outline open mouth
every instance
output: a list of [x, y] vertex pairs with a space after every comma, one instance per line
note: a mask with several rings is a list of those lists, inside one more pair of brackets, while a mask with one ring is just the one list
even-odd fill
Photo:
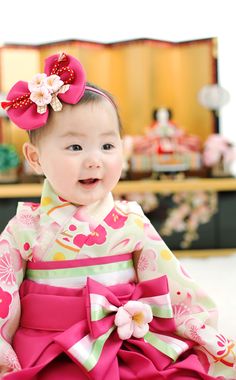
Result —
[[90, 185], [95, 183], [99, 181], [99, 179], [95, 178], [88, 178], [90, 179], [79, 180], [80, 183], [86, 185]]

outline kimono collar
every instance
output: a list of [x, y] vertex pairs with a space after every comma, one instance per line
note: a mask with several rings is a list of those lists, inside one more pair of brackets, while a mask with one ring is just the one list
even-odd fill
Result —
[[93, 203], [87, 206], [79, 206], [69, 202], [63, 199], [55, 193], [51, 185], [47, 179], [45, 179], [43, 187], [40, 205], [41, 213], [50, 217], [61, 226], [64, 223], [74, 215], [78, 214], [82, 215], [82, 219], [88, 220], [92, 217], [93, 222], [98, 223], [105, 218], [114, 206], [114, 202], [112, 194], [108, 193], [106, 197], [103, 199]]

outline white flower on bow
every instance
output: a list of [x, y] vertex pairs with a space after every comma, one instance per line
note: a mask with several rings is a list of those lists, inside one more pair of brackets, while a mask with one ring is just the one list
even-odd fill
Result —
[[45, 78], [45, 83], [50, 92], [53, 93], [57, 92], [63, 85], [64, 83], [60, 78], [59, 76], [54, 74], [55, 75], [51, 75]]
[[29, 91], [31, 92], [30, 97], [31, 101], [37, 105], [37, 112], [41, 114], [45, 113], [47, 108], [48, 103], [49, 105], [50, 103], [54, 111], [59, 111], [62, 109], [62, 105], [57, 96], [60, 93], [65, 93], [69, 89], [69, 85], [65, 85], [58, 75], [52, 75], [48, 76], [44, 73], [40, 73], [35, 75], [31, 81], [28, 84]]
[[52, 101], [52, 96], [46, 87], [40, 87], [38, 88], [32, 92], [31, 93], [30, 98], [37, 106], [42, 107], [48, 104]]
[[38, 90], [40, 87], [44, 86], [44, 81], [47, 76], [45, 73], [39, 73], [35, 75], [29, 83], [28, 81], [28, 86], [29, 90], [31, 93]]
[[128, 301], [124, 306], [120, 306], [116, 314], [114, 323], [117, 327], [117, 332], [121, 340], [129, 339], [132, 335], [137, 338], [142, 338], [149, 330], [149, 324], [153, 318], [152, 310], [150, 306], [139, 301]]

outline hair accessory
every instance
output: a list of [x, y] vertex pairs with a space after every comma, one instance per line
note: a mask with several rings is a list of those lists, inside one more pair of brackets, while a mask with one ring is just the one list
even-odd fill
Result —
[[116, 105], [112, 98], [102, 91], [98, 89], [88, 85], [86, 85], [85, 88], [85, 90], [93, 92], [98, 94], [104, 97], [105, 98], [116, 108]]
[[38, 74], [29, 82], [19, 81], [12, 87], [7, 96], [7, 101], [1, 103], [2, 107], [6, 110], [9, 117], [18, 127], [27, 130], [33, 130], [44, 126], [47, 122], [49, 111], [48, 105], [51, 105], [54, 111], [59, 111], [63, 108], [60, 100], [69, 104], [77, 104], [85, 92], [85, 72], [79, 61], [75, 58], [69, 55], [63, 53], [59, 55], [53, 55], [47, 58], [45, 62], [45, 73]]

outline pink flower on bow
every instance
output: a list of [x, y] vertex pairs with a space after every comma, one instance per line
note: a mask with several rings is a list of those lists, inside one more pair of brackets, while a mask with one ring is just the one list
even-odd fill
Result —
[[57, 96], [60, 93], [65, 93], [69, 89], [70, 85], [65, 85], [58, 75], [54, 74], [49, 76], [43, 73], [39, 73], [34, 76], [32, 80], [28, 83], [28, 87], [31, 93], [30, 96], [30, 100], [37, 105], [37, 112], [42, 114], [46, 112], [48, 103], [49, 105], [50, 103], [55, 112], [56, 111], [59, 111], [63, 108]]
[[152, 310], [150, 306], [139, 301], [128, 301], [124, 306], [120, 306], [116, 314], [114, 323], [117, 327], [117, 332], [121, 340], [129, 339], [132, 335], [137, 338], [142, 338], [149, 330], [149, 326], [148, 324], [152, 321], [153, 317]]

